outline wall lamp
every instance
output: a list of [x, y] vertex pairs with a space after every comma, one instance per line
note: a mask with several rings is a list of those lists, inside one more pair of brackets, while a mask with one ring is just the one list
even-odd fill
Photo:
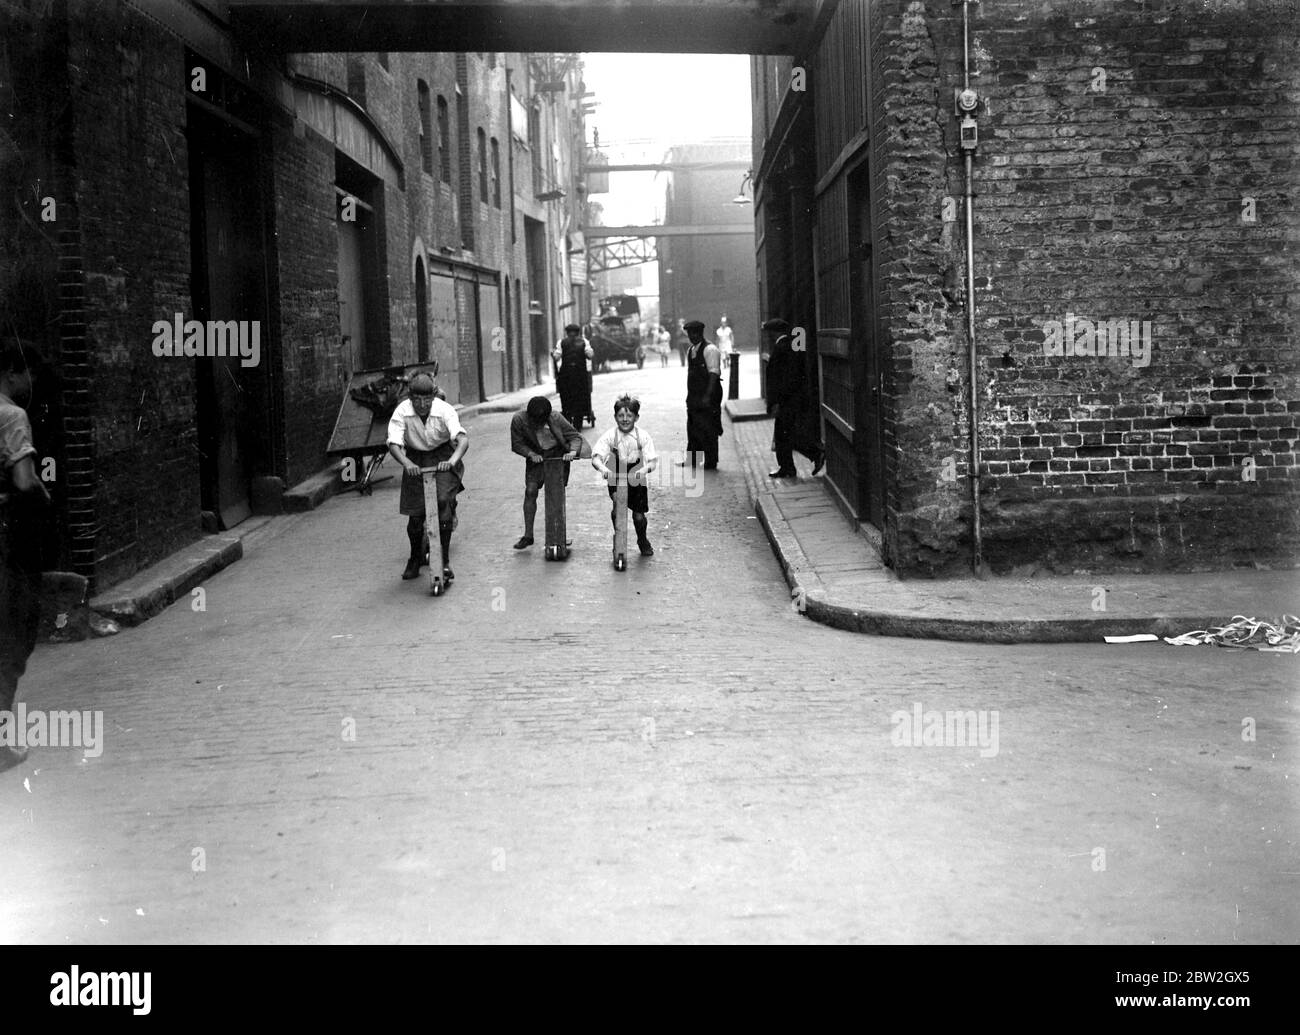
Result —
[[752, 189], [753, 180], [752, 169], [747, 171], [742, 179], [738, 193], [736, 197], [732, 199], [732, 203], [738, 205], [747, 205], [751, 203], [751, 199], [745, 195], [745, 188], [748, 183]]

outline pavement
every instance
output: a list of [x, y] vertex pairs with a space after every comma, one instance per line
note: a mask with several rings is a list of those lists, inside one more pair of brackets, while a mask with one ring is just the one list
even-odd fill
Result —
[[395, 479], [263, 522], [240, 540], [244, 559], [214, 573], [148, 621], [113, 636], [38, 648], [18, 691], [30, 731], [47, 731], [25, 763], [0, 775], [0, 943], [78, 945], [254, 943], [921, 943], [1294, 944], [1300, 935], [1300, 819], [1294, 795], [1300, 727], [1293, 656], [1152, 644], [978, 644], [851, 634], [800, 616], [752, 503], [735, 447], [745, 423], [727, 426], [719, 471], [692, 475], [668, 464], [686, 448], [681, 366], [618, 370], [595, 378], [596, 435], [610, 425], [614, 398], [631, 389], [665, 463], [648, 512], [655, 556], [633, 556], [623, 573], [612, 569], [608, 495], [589, 464], [574, 469], [567, 501], [573, 554], [562, 564], [511, 546], [520, 534], [523, 462], [509, 451], [508, 413], [472, 414], [450, 592], [433, 599], [425, 579], [400, 580], [408, 549]]
[[855, 529], [836, 504], [822, 478], [811, 476], [811, 462], [795, 453], [799, 479], [771, 479], [767, 473], [777, 465], [770, 447], [774, 423], [759, 407], [731, 404], [733, 439], [753, 504], [783, 569], [793, 598], [808, 618], [844, 630], [881, 635], [996, 643], [1039, 642], [1103, 642], [1106, 636], [1149, 634], [1164, 637], [1224, 625], [1238, 615], [1273, 620], [1284, 614], [1300, 615], [1300, 571], [1238, 570], [1202, 573], [1102, 574], [968, 577], [943, 579], [901, 579], [883, 562], [874, 528]]
[[[1163, 637], [1223, 625], [1237, 616], [1275, 620], [1285, 614], [1300, 614], [1300, 571], [1255, 570], [1187, 573], [1000, 576], [935, 579], [900, 579], [881, 559], [878, 534], [868, 526], [856, 529], [836, 504], [821, 477], [812, 477], [808, 460], [796, 453], [797, 479], [770, 479], [767, 471], [776, 464], [770, 448], [773, 420], [767, 417], [760, 400], [751, 397], [727, 402], [728, 430], [721, 448], [734, 451], [756, 514], [781, 565], [795, 605], [807, 618], [842, 630], [879, 635], [997, 643], [1036, 642], [1103, 642], [1103, 637], [1145, 634]], [[283, 518], [256, 518], [218, 536], [210, 536], [89, 601], [92, 611], [126, 625], [138, 624], [185, 595], [215, 571], [241, 558], [245, 538], [273, 535], [286, 528]], [[344, 487], [334, 466], [285, 494], [287, 511], [311, 510]], [[554, 397], [554, 384], [550, 382], [459, 409], [463, 416], [516, 411], [537, 393]], [[757, 355], [743, 356], [742, 378], [751, 391], [757, 388]]]
[[[295, 526], [292, 516], [316, 509], [333, 496], [356, 488], [345, 476], [343, 463], [334, 463], [283, 493], [284, 515], [255, 515], [221, 534], [208, 535], [99, 593], [88, 601], [91, 621], [79, 623], [98, 635], [112, 635], [121, 625], [134, 626], [150, 619], [200, 586], [208, 577], [243, 558], [246, 543], [262, 542]], [[536, 394], [558, 399], [552, 377], [541, 383], [516, 392], [500, 394], [478, 404], [455, 406], [459, 415], [466, 420], [475, 415], [518, 411]], [[378, 480], [392, 475], [396, 468], [387, 457], [373, 474]], [[69, 642], [85, 635], [49, 636], [49, 642]], [[69, 627], [66, 621], [57, 626], [61, 629]], [[66, 609], [72, 615], [75, 605]]]

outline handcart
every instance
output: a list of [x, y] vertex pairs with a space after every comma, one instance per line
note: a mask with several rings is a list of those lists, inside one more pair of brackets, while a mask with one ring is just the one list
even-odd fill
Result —
[[[387, 437], [388, 423], [398, 404], [406, 397], [410, 380], [417, 374], [424, 373], [436, 378], [439, 363], [435, 362], [358, 371], [352, 374], [346, 387], [332, 436], [326, 451], [326, 456], [351, 459], [358, 469], [364, 464], [364, 474], [356, 483], [345, 488], [344, 493], [356, 489], [362, 497], [372, 495], [374, 484], [391, 479], [391, 475], [375, 479], [374, 474], [388, 454]], [[446, 398], [439, 389], [437, 396]]]

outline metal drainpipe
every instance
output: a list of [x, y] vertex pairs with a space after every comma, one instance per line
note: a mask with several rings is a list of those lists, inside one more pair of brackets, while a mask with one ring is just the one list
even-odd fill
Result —
[[970, 89], [969, 4], [980, 0], [954, 0], [954, 6], [959, 2], [962, 8], [963, 36], [964, 88], [957, 97], [956, 108], [962, 119], [960, 130], [960, 144], [964, 154], [965, 187], [964, 193], [966, 251], [966, 305], [970, 395], [969, 399], [970, 421], [970, 458], [969, 469], [972, 515], [972, 570], [978, 573], [982, 565], [982, 549], [979, 476], [980, 458], [978, 434], [979, 402], [978, 362], [975, 326], [975, 292], [973, 265], [973, 159], [978, 140], [976, 123], [972, 115], [979, 105], [979, 97]]

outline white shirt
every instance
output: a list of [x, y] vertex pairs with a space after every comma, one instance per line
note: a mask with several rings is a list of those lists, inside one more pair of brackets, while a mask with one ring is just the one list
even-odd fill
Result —
[[[557, 362], [561, 360], [563, 352], [563, 347], [567, 339], [560, 339], [557, 343], [552, 353], [553, 357]], [[588, 359], [594, 359], [594, 351], [588, 339], [582, 338], [585, 348], [585, 354]]]
[[715, 335], [719, 348], [729, 352], [734, 351], [734, 335], [732, 329], [728, 326], [719, 326], [716, 331]]
[[[716, 345], [712, 343], [705, 342], [703, 346], [704, 350], [704, 359], [707, 372], [720, 375], [721, 368], [720, 353]], [[698, 347], [693, 345], [688, 349], [688, 359], [693, 359], [697, 353]]]
[[658, 457], [651, 436], [646, 432], [635, 426], [630, 434], [624, 434], [616, 425], [601, 435], [594, 446], [592, 452], [593, 459], [598, 458], [607, 466], [615, 450], [620, 458], [620, 467], [628, 469], [639, 460], [644, 460], [646, 464]]
[[427, 421], [422, 421], [416, 413], [412, 401], [408, 398], [401, 401], [396, 408], [389, 422], [387, 440], [389, 444], [425, 451], [430, 451], [456, 438], [463, 430], [456, 410], [444, 400], [434, 397]]
[[36, 457], [37, 451], [33, 445], [31, 426], [25, 411], [4, 394], [0, 394], [0, 500], [4, 500], [12, 488], [13, 468], [26, 457]]

